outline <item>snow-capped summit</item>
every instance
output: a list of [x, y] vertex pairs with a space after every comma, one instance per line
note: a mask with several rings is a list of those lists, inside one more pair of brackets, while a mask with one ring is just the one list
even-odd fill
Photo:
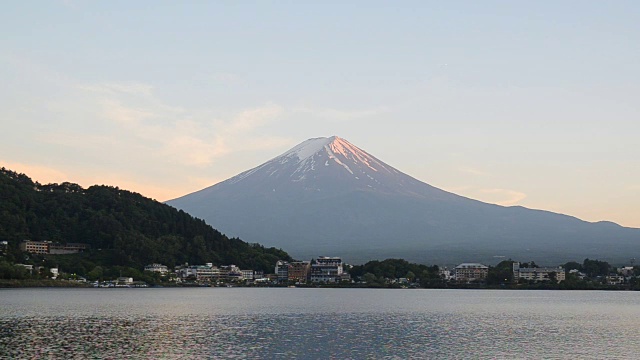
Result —
[[168, 203], [204, 220], [229, 236], [238, 236], [244, 240], [282, 248], [301, 259], [324, 254], [343, 256], [352, 261], [364, 261], [377, 258], [400, 257], [419, 262], [491, 261], [496, 256], [531, 259], [544, 256], [541, 260], [554, 261], [578, 260], [587, 257], [604, 259], [623, 255], [640, 247], [640, 230], [588, 223], [569, 216], [518, 207], [506, 207], [480, 202], [438, 189], [401, 172], [344, 139], [334, 136], [310, 139], [258, 166], [215, 185], [171, 201]]
[[[240, 186], [249, 186], [253, 189], [261, 188], [265, 191], [284, 191], [290, 195], [306, 198], [309, 192], [340, 192], [357, 190], [364, 191], [378, 191], [388, 193], [408, 194], [412, 191], [411, 184], [420, 184], [422, 191], [425, 184], [414, 179], [402, 173], [344, 139], [337, 136], [309, 139], [278, 156], [257, 167], [244, 172], [217, 185], [222, 188], [232, 184]], [[430, 191], [443, 192], [427, 185]], [[240, 185], [244, 182], [252, 185]]]

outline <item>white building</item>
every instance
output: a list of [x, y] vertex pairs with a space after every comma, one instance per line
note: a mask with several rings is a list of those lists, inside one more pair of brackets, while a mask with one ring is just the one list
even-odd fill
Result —
[[628, 277], [633, 276], [634, 272], [634, 267], [632, 266], [625, 266], [627, 267], [622, 267], [618, 269], [618, 273], [622, 275], [623, 276]]
[[51, 278], [55, 280], [59, 275], [59, 269], [57, 268], [50, 268], [50, 273], [51, 271], [52, 276]]
[[311, 265], [310, 278], [311, 282], [337, 282], [341, 281], [343, 273], [343, 266], [342, 261], [340, 257], [329, 257], [321, 256], [314, 261]]
[[176, 270], [178, 277], [182, 279], [186, 279], [190, 277], [194, 278], [199, 281], [209, 281], [214, 278], [218, 278], [220, 275], [220, 270], [211, 263], [207, 263], [206, 265], [195, 265], [182, 267]]
[[610, 275], [605, 277], [608, 285], [619, 285], [623, 284], [625, 279], [624, 276], [620, 275]]
[[147, 271], [159, 273], [164, 275], [164, 274], [168, 273], [168, 267], [164, 265], [155, 263], [145, 266], [144, 271]]
[[240, 270], [240, 271], [242, 275], [242, 280], [253, 280], [254, 278], [254, 271], [252, 270]]
[[449, 281], [453, 279], [455, 275], [453, 272], [446, 267], [439, 267], [439, 277], [446, 281]]
[[521, 268], [519, 262], [514, 262], [513, 267], [514, 279], [521, 279], [529, 281], [539, 282], [544, 281], [550, 281], [553, 273], [557, 282], [565, 281], [566, 277], [565, 271], [562, 267], [552, 268], [547, 267], [529, 268]]
[[461, 282], [483, 281], [487, 278], [489, 269], [488, 266], [478, 263], [463, 263], [455, 267], [455, 280]]

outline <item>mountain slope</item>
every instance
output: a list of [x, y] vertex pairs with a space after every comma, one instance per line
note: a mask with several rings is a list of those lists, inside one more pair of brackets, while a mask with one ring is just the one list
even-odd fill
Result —
[[351, 261], [359, 262], [374, 258], [403, 257], [412, 261], [451, 262], [470, 260], [491, 261], [496, 256], [558, 260], [592, 257], [611, 259], [627, 258], [629, 252], [640, 250], [640, 230], [624, 228], [610, 223], [589, 223], [569, 216], [518, 207], [503, 207], [470, 199], [438, 189], [401, 172], [339, 137], [310, 139], [268, 162], [208, 188], [168, 202], [173, 206], [205, 219], [225, 233], [271, 245], [286, 248], [296, 256], [305, 257], [321, 254], [343, 255]]

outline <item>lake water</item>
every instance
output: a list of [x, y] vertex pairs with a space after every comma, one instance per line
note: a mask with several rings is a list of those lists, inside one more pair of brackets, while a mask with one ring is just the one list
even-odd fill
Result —
[[551, 291], [426, 290], [248, 288], [166, 288], [158, 289], [0, 289], [0, 359], [123, 359], [217, 359], [221, 358], [248, 359], [406, 359], [410, 358], [429, 359], [553, 359], [627, 359], [640, 358], [640, 292]]

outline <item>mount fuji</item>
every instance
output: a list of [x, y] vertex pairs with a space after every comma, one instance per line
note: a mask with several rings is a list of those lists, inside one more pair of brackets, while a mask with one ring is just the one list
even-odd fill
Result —
[[544, 262], [580, 261], [587, 257], [621, 262], [640, 253], [640, 229], [626, 228], [610, 222], [589, 223], [570, 216], [516, 206], [506, 207], [486, 203], [460, 196], [434, 187], [403, 173], [343, 139], [334, 137], [310, 139], [259, 166], [212, 186], [170, 201], [169, 204], [202, 219], [227, 235], [240, 237], [244, 240], [282, 248], [298, 258], [304, 259], [320, 255], [341, 256], [354, 263], [399, 256], [411, 261], [449, 264], [464, 261], [482, 261], [494, 263], [506, 258]]

